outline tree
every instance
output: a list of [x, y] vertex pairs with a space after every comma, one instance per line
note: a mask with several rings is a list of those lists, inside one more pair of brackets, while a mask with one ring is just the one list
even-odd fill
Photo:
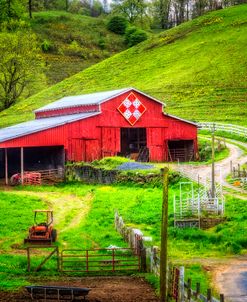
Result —
[[27, 32], [21, 32], [19, 31], [14, 33], [4, 32], [0, 33], [0, 101], [1, 109], [5, 109], [8, 108], [18, 100], [26, 89], [36, 82], [41, 74], [43, 66], [42, 60], [39, 54], [39, 49], [37, 44], [36, 37], [33, 33]]
[[21, 0], [0, 0], [0, 23], [8, 21], [11, 19], [20, 19], [22, 15], [23, 15], [25, 10], [24, 6], [24, 2]]
[[170, 5], [171, 0], [159, 0], [159, 11], [160, 25], [162, 29], [164, 29], [168, 28], [169, 21]]
[[136, 21], [138, 17], [139, 19], [140, 17], [141, 21], [146, 12], [147, 4], [145, 1], [146, 0], [114, 0], [114, 2], [112, 5], [114, 11], [121, 14], [125, 16], [130, 23], [132, 23]]
[[123, 35], [125, 32], [128, 25], [128, 23], [126, 19], [122, 16], [118, 16], [116, 15], [111, 18], [107, 24], [107, 29], [117, 34]]

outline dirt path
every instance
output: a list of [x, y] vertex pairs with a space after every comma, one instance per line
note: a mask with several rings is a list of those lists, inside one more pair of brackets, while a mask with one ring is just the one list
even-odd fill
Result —
[[[240, 199], [247, 199], [247, 193], [243, 190], [230, 184], [226, 181], [226, 177], [230, 174], [230, 162], [237, 163], [241, 165], [247, 162], [247, 156], [242, 149], [235, 145], [231, 143], [226, 143], [229, 150], [229, 156], [221, 161], [215, 163], [215, 178], [218, 183], [222, 183], [224, 187], [229, 188], [237, 194], [241, 193]], [[197, 182], [199, 177], [201, 183], [205, 183], [207, 179], [211, 179], [211, 164], [204, 165], [178, 164], [180, 165], [174, 164], [172, 168], [181, 172], [188, 177]], [[242, 143], [240, 144], [247, 148], [247, 144]], [[224, 192], [227, 194], [232, 194], [228, 192]]]
[[[79, 287], [86, 287], [91, 289], [88, 296], [86, 301], [91, 302], [158, 302], [159, 300], [155, 294], [154, 289], [147, 282], [140, 278], [132, 277], [89, 277], [85, 278], [69, 278], [58, 281], [47, 282], [41, 281], [39, 284], [66, 286]], [[30, 296], [23, 290], [16, 293], [4, 292], [0, 292], [0, 301], [4, 302], [8, 301], [15, 302], [26, 302], [31, 301]], [[47, 299], [47, 302], [52, 301]]]
[[[226, 301], [237, 302], [247, 302], [247, 255], [245, 256], [237, 257], [233, 259], [224, 260], [221, 262], [216, 259], [216, 263], [208, 263], [213, 276], [213, 285], [217, 288], [219, 292], [224, 294]], [[225, 194], [233, 195], [236, 197], [247, 201], [247, 193], [240, 188], [230, 185], [226, 180], [227, 175], [230, 174], [230, 161], [234, 163], [238, 163], [241, 165], [247, 162], [247, 156], [242, 149], [228, 141], [227, 146], [230, 152], [229, 157], [221, 161], [217, 162], [215, 170], [216, 174], [216, 182], [222, 182], [224, 188], [230, 188], [230, 192], [225, 190]], [[205, 183], [206, 179], [211, 179], [211, 165], [191, 165], [182, 164], [178, 165], [174, 165], [173, 168], [181, 172], [193, 180], [198, 181], [199, 176], [201, 183]], [[247, 144], [238, 142], [237, 143], [247, 148]]]
[[[87, 193], [84, 197], [79, 197], [73, 194], [57, 192], [45, 192], [23, 191], [9, 190], [8, 188], [8, 193], [12, 193], [17, 195], [32, 196], [37, 197], [47, 204], [49, 209], [53, 209], [54, 213], [54, 226], [58, 231], [58, 235], [62, 235], [62, 234], [70, 229], [78, 226], [90, 210], [93, 197], [93, 193]], [[68, 243], [63, 238], [63, 247], [66, 248]], [[93, 245], [97, 247], [97, 244], [87, 237], [87, 241], [92, 241]]]
[[216, 286], [220, 292], [224, 293], [226, 301], [237, 302], [247, 302], [247, 256], [243, 256], [233, 260], [227, 264], [215, 268], [214, 275], [214, 279]]

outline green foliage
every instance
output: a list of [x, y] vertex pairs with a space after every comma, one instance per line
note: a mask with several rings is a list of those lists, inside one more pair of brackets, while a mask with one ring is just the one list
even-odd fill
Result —
[[148, 36], [147, 37], [147, 33], [143, 30], [139, 29], [135, 27], [131, 27], [127, 29], [125, 35], [125, 40], [126, 44], [130, 47], [135, 45], [141, 42], [146, 40]]
[[31, 32], [24, 32], [19, 31], [15, 32], [1, 32], [0, 35], [0, 108], [5, 109], [16, 103], [25, 91], [30, 87], [31, 83], [39, 81], [39, 78], [42, 77], [42, 60], [39, 54], [39, 50], [35, 35]]
[[130, 161], [129, 159], [123, 157], [119, 157], [115, 156], [117, 157], [104, 157], [104, 158], [100, 160], [96, 160], [92, 162], [92, 165], [96, 167], [101, 167], [105, 169], [114, 169], [123, 163]]
[[42, 43], [41, 46], [41, 50], [42, 48], [43, 52], [49, 52], [52, 48], [52, 43], [48, 40], [45, 39]]
[[[12, 110], [7, 110], [0, 114], [0, 127], [34, 118], [31, 111], [67, 95], [73, 95], [133, 86], [165, 102], [167, 112], [190, 120], [213, 121], [246, 125], [247, 103], [246, 98], [247, 66], [246, 27], [247, 5], [240, 5], [211, 13], [150, 38], [142, 43], [85, 70], [72, 77], [67, 79], [52, 87], [15, 105]], [[58, 13], [50, 12], [43, 14], [38, 14], [45, 24], [50, 22], [61, 40], [71, 30], [66, 20], [57, 23]], [[61, 68], [64, 63], [59, 57], [54, 65], [53, 70], [59, 70], [54, 77], [59, 77]], [[86, 19], [87, 25], [79, 27], [84, 28], [85, 37], [93, 25]], [[33, 27], [36, 31], [43, 30], [47, 27], [38, 22]], [[119, 43], [114, 39], [110, 47], [112, 54]], [[216, 18], [220, 17], [222, 22], [214, 23], [210, 22]], [[97, 18], [96, 22], [103, 22]], [[74, 29], [71, 33], [74, 37]], [[99, 35], [96, 40], [98, 44]], [[33, 21], [37, 21], [36, 16]]]
[[143, 20], [143, 18], [146, 12], [147, 5], [146, 1], [142, 0], [119, 0], [117, 1], [113, 1], [112, 5], [113, 9], [113, 12], [119, 13], [123, 15], [130, 23], [136, 22], [139, 20], [137, 19]]
[[[46, 62], [49, 67], [46, 71], [49, 84], [53, 84], [62, 80], [112, 55], [120, 51], [126, 47], [122, 36], [118, 36], [107, 30], [104, 18], [93, 18], [85, 15], [75, 14], [58, 11], [45, 11], [43, 12], [33, 13], [33, 19], [30, 20], [32, 30], [36, 33], [41, 45], [49, 47], [44, 53], [43, 56]], [[46, 41], [50, 44], [49, 45], [43, 45]], [[73, 2], [69, 5], [74, 5]]]
[[[209, 140], [199, 140], [199, 145], [198, 145], [200, 161], [204, 161], [207, 162], [211, 161], [212, 157], [212, 148], [211, 141]], [[228, 156], [229, 152], [224, 142], [223, 142], [219, 139], [215, 139], [215, 160], [220, 160]]]
[[0, 24], [4, 22], [8, 22], [13, 19], [19, 19], [23, 16], [25, 8], [24, 5], [24, 1], [20, 0], [0, 0]]
[[100, 16], [103, 12], [103, 8], [101, 2], [99, 1], [94, 1], [93, 3], [87, 0], [80, 1], [78, 0], [74, 0], [70, 2], [69, 5], [68, 11], [75, 14], [80, 14], [88, 16], [96, 17]]
[[127, 20], [124, 17], [120, 16], [115, 16], [111, 17], [107, 24], [107, 29], [117, 34], [122, 35], [124, 34], [128, 24]]

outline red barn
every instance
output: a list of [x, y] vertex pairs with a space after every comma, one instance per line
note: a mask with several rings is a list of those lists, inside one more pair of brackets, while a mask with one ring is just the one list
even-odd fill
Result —
[[197, 152], [197, 126], [192, 122], [164, 113], [163, 109], [164, 104], [158, 100], [134, 88], [127, 88], [118, 90], [75, 96], [65, 97], [35, 111], [35, 120], [0, 129], [0, 177], [6, 177], [22, 170], [36, 170], [62, 167], [65, 161], [84, 161], [88, 162], [108, 156], [137, 154], [135, 155], [154, 162], [160, 162], [178, 159], [182, 161], [193, 159]]

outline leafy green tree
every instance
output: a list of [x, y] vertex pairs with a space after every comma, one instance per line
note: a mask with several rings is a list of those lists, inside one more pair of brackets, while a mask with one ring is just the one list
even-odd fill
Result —
[[129, 22], [132, 23], [134, 23], [138, 18], [142, 20], [146, 12], [147, 4], [145, 0], [114, 0], [114, 1], [112, 4], [113, 10], [116, 12], [121, 14], [126, 17]]
[[129, 27], [126, 31], [125, 36], [125, 40], [126, 44], [130, 47], [135, 45], [147, 39], [148, 37], [146, 32], [145, 31], [135, 27]]
[[14, 33], [6, 32], [0, 33], [0, 101], [1, 109], [5, 109], [8, 108], [18, 100], [31, 86], [36, 84], [40, 77], [42, 79], [42, 71], [43, 65], [41, 57], [39, 53], [40, 51], [34, 34], [30, 32], [22, 32], [18, 31]]
[[122, 16], [112, 16], [107, 24], [108, 31], [109, 30], [117, 34], [122, 35], [124, 34], [128, 24], [127, 20]]
[[11, 19], [20, 19], [24, 13], [25, 9], [24, 2], [21, 0], [0, 0], [0, 23], [8, 21]]

